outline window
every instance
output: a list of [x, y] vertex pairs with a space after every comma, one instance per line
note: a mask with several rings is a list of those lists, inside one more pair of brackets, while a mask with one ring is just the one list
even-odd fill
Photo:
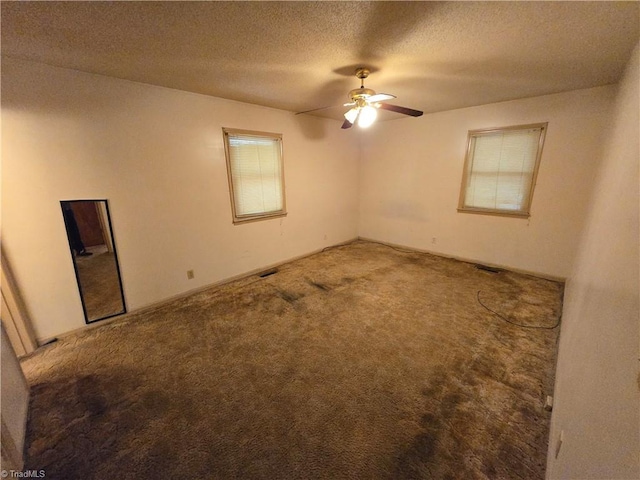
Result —
[[282, 152], [282, 135], [230, 129], [223, 130], [230, 188], [233, 219], [234, 223], [237, 223], [286, 215], [284, 193], [284, 182]]
[[466, 156], [458, 211], [463, 212], [480, 213], [526, 217], [530, 216], [530, 208], [547, 124], [540, 124], [509, 127], [497, 129], [469, 131], [467, 152]]

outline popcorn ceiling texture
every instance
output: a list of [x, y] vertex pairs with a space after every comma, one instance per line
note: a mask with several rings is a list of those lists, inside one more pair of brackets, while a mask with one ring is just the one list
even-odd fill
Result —
[[[360, 85], [353, 73], [358, 65], [372, 68], [367, 87], [399, 97], [394, 103], [428, 113], [617, 83], [639, 37], [639, 2], [2, 2], [2, 55], [98, 74], [297, 112], [334, 105], [338, 107], [312, 113], [341, 120], [348, 91]], [[380, 116], [405, 117], [385, 111]]]
[[544, 479], [550, 413], [544, 410], [545, 395], [552, 393], [558, 329], [525, 329], [507, 323], [478, 304], [476, 295], [481, 290], [483, 302], [510, 320], [524, 324], [553, 327], [561, 310], [562, 284], [510, 272], [491, 273], [459, 261], [359, 241], [290, 263], [268, 277], [253, 276], [164, 304], [99, 327], [68, 336], [21, 361], [32, 391], [25, 468], [46, 470], [47, 478], [75, 479], [205, 478], [210, 479]]

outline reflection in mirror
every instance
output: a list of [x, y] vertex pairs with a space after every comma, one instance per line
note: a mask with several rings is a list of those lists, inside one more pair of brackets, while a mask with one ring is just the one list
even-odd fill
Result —
[[75, 200], [61, 202], [62, 211], [86, 321], [88, 323], [121, 314], [126, 311], [117, 255], [112, 233], [110, 216], [107, 200]]

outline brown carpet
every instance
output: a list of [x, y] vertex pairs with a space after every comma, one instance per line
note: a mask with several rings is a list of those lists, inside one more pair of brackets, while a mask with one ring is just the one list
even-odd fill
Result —
[[530, 325], [553, 327], [561, 309], [562, 284], [507, 272], [495, 273], [479, 270], [470, 264], [419, 253], [406, 253], [373, 243], [357, 242], [281, 266], [278, 273], [262, 278], [255, 276], [193, 295], [60, 340], [23, 361], [32, 394], [28, 431], [26, 468], [46, 470], [47, 478], [71, 479], [543, 479], [550, 414], [543, 409], [544, 397], [552, 390], [558, 329], [526, 329], [507, 323], [478, 304], [477, 297], [509, 320]]

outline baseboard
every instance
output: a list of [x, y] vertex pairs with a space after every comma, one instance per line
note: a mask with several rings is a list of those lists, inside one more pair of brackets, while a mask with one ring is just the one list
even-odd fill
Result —
[[367, 237], [358, 237], [358, 240], [366, 241], [404, 250], [411, 251], [418, 253], [424, 253], [444, 258], [448, 258], [472, 264], [481, 264], [490, 267], [535, 277], [547, 280], [564, 283], [568, 280], [566, 277], [560, 277], [546, 274], [539, 272], [530, 271], [500, 264], [488, 263], [483, 260], [450, 255], [439, 252], [411, 247], [404, 245], [372, 239]]

